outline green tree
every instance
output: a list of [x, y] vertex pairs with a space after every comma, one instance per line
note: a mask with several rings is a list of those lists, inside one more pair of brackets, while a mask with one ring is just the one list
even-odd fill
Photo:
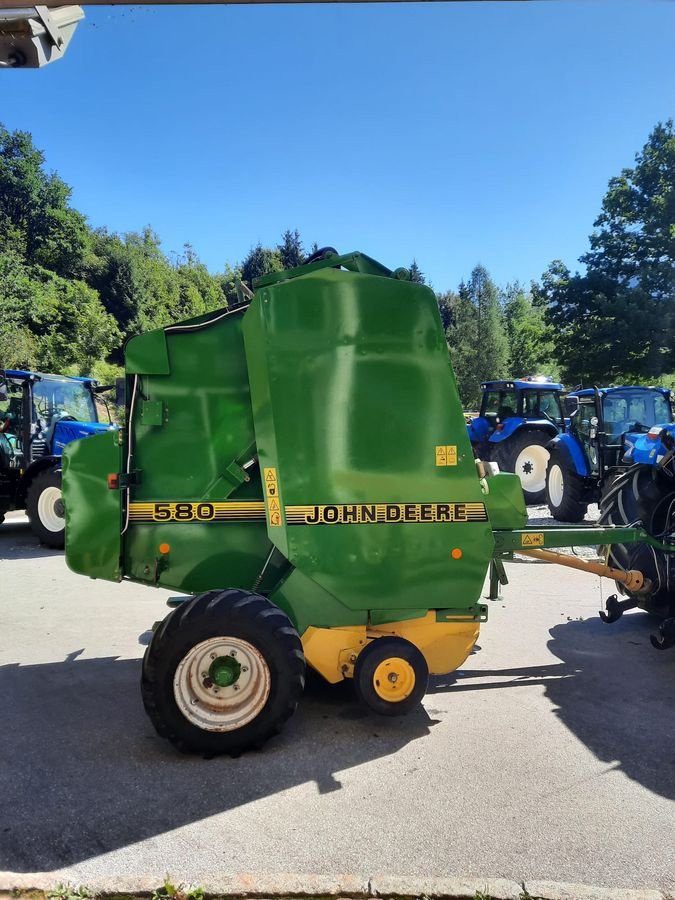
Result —
[[546, 306], [546, 319], [551, 328], [557, 356], [567, 381], [590, 383], [658, 378], [675, 367], [675, 134], [672, 121], [655, 126], [641, 152], [636, 155], [636, 164], [611, 180], [590, 240], [591, 250], [580, 260], [588, 267], [585, 274], [573, 274], [560, 262], [551, 263], [536, 292]]
[[448, 334], [460, 395], [465, 405], [474, 406], [480, 397], [480, 383], [485, 380], [501, 378], [507, 374], [508, 346], [504, 321], [497, 288], [484, 267], [479, 265], [474, 268], [468, 281], [460, 285], [458, 299], [454, 308], [454, 323]]
[[415, 259], [414, 258], [409, 268], [410, 275], [410, 279], [413, 283], [417, 283], [424, 284], [426, 280], [424, 274], [419, 267]]
[[276, 247], [283, 269], [290, 269], [301, 265], [305, 257], [305, 253], [302, 243], [299, 231], [296, 229], [292, 231], [287, 229], [283, 234], [281, 243]]
[[533, 302], [532, 297], [518, 283], [507, 285], [503, 292], [502, 303], [509, 350], [508, 371], [509, 376], [517, 377], [539, 373], [557, 374], [557, 368], [552, 357], [553, 348], [548, 330], [544, 320], [544, 309]]
[[241, 265], [242, 279], [252, 288], [254, 279], [266, 274], [283, 270], [284, 266], [279, 251], [263, 247], [259, 242], [255, 247], [253, 247]]

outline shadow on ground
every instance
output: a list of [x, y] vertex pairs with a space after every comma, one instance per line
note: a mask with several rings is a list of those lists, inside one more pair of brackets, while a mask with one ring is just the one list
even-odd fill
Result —
[[650, 646], [649, 635], [657, 628], [658, 620], [640, 612], [625, 615], [613, 625], [606, 625], [597, 617], [563, 623], [551, 629], [548, 647], [561, 662], [548, 665], [492, 670], [471, 669], [471, 657], [459, 677], [436, 678], [430, 692], [455, 691], [511, 690], [534, 684], [543, 685], [554, 712], [569, 730], [599, 758], [658, 795], [675, 800], [675, 650], [659, 651]]
[[[232, 759], [226, 757], [209, 760], [181, 755], [157, 737], [143, 711], [139, 695], [140, 661], [111, 658], [83, 660], [72, 654], [65, 662], [26, 666], [12, 665], [0, 667], [0, 704], [2, 724], [0, 735], [0, 871], [42, 871], [65, 867], [287, 789], [306, 782], [315, 782], [320, 793], [341, 790], [340, 771], [392, 754], [411, 741], [425, 737], [434, 723], [422, 708], [403, 720], [384, 719], [360, 710], [346, 686], [310, 685], [298, 710], [281, 735], [266, 745], [265, 750]], [[280, 797], [277, 822], [284, 820], [283, 801]]]

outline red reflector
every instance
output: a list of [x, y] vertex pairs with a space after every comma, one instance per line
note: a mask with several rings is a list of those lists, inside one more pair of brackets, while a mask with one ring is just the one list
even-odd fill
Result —
[[119, 488], [119, 474], [108, 474], [107, 479], [108, 489], [114, 490]]
[[497, 424], [496, 427], [496, 431], [502, 431], [504, 428], [504, 424]]

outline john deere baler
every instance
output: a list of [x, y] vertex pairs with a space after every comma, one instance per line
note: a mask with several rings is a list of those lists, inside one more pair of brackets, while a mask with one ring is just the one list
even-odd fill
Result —
[[[575, 529], [527, 529], [523, 494], [516, 475], [486, 473], [473, 458], [435, 297], [430, 288], [409, 282], [406, 270], [391, 271], [360, 253], [343, 256], [328, 254], [304, 267], [260, 278], [251, 302], [133, 338], [126, 347], [127, 428], [70, 445], [64, 456], [67, 562], [73, 570], [91, 577], [132, 581], [174, 589], [186, 595], [155, 632], [143, 662], [142, 687], [145, 706], [159, 733], [183, 749], [234, 753], [263, 743], [293, 712], [303, 688], [306, 663], [330, 682], [352, 678], [357, 693], [368, 706], [384, 714], [404, 713], [422, 699], [429, 673], [445, 674], [460, 666], [472, 649], [487, 611], [479, 597], [491, 560], [493, 589], [502, 574], [500, 560], [518, 550], [535, 553], [544, 547], [597, 542], [619, 532], [622, 541], [648, 539], [636, 529]], [[628, 584], [634, 593], [646, 589], [643, 581]]]

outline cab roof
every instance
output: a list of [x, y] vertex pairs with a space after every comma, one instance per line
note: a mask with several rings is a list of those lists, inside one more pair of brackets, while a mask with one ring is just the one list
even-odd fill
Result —
[[540, 381], [525, 379], [511, 379], [507, 380], [488, 381], [481, 384], [481, 390], [543, 390], [563, 391], [564, 388], [562, 384], [549, 381]]
[[[597, 391], [602, 395], [604, 395], [619, 391], [634, 390], [653, 391], [658, 392], [669, 398], [672, 392], [669, 388], [655, 386], [633, 385], [627, 385], [623, 386], [618, 386], [602, 388], [597, 388]], [[596, 388], [587, 388], [569, 392], [567, 396], [580, 397], [591, 397], [595, 396]]]
[[4, 369], [0, 370], [0, 374], [11, 378], [27, 380], [31, 379], [67, 382], [97, 383], [95, 379], [87, 377], [67, 376], [21, 370]]

